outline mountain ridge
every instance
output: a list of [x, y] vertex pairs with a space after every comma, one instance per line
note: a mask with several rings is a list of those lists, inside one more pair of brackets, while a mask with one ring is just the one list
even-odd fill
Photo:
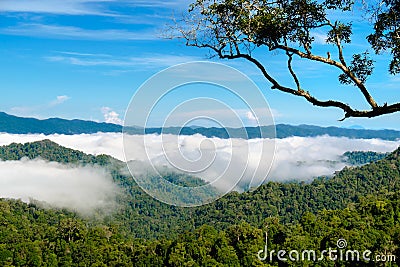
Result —
[[104, 132], [122, 132], [122, 126], [103, 122], [101, 123], [91, 121], [75, 119], [73, 120], [69, 120], [57, 118], [51, 118], [42, 120], [34, 118], [27, 118], [11, 115], [4, 112], [0, 112], [0, 132], [15, 134], [65, 134], [69, 135], [76, 134]]
[[296, 136], [301, 137], [313, 137], [326, 135], [336, 137], [341, 137], [370, 139], [374, 138], [393, 141], [400, 139], [400, 131], [387, 129], [383, 130], [357, 129], [344, 128], [332, 126], [324, 127], [303, 124], [299, 125], [278, 124], [274, 126], [248, 127], [238, 128], [228, 128], [202, 127], [198, 126], [194, 127], [189, 126], [185, 127], [167, 127], [163, 128], [157, 127], [150, 127], [145, 129], [138, 127], [124, 127], [120, 125], [103, 122], [98, 122], [76, 119], [70, 120], [58, 118], [41, 119], [20, 117], [8, 114], [4, 112], [0, 112], [0, 133], [21, 134], [43, 134], [47, 135], [54, 134], [63, 134], [67, 135], [80, 134], [92, 134], [100, 132], [109, 133], [120, 133], [123, 131], [130, 134], [174, 134], [189, 135], [200, 134], [209, 138], [214, 137], [225, 139], [228, 138], [236, 138], [251, 139], [264, 137], [269, 138], [284, 138]]

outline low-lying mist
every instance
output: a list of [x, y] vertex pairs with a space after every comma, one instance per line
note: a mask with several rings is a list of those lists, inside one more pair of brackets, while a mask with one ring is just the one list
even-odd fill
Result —
[[115, 199], [118, 191], [117, 186], [113, 183], [111, 175], [105, 170], [94, 166], [79, 166], [67, 165], [54, 162], [48, 162], [41, 159], [29, 160], [25, 158], [19, 161], [0, 161], [0, 197], [19, 199], [26, 202], [33, 200], [41, 201], [58, 208], [67, 208], [82, 214], [88, 215], [92, 214], [96, 210], [107, 212], [111, 211], [116, 205]]
[[[32, 198], [50, 203], [59, 207], [69, 207], [84, 212], [109, 203], [115, 194], [116, 188], [108, 174], [103, 170], [93, 167], [74, 167], [38, 160], [31, 161], [23, 160], [22, 161], [0, 162], [0, 197], [7, 197], [28, 199]], [[293, 137], [275, 140], [276, 146], [274, 160], [266, 181], [280, 181], [295, 180], [308, 181], [318, 176], [330, 175], [347, 165], [340, 159], [345, 151], [365, 151], [388, 152], [393, 151], [400, 145], [400, 141], [388, 141], [377, 139], [354, 139], [325, 136], [318, 137]], [[263, 168], [269, 168], [268, 163], [260, 162], [259, 146], [272, 141], [268, 139], [234, 140], [228, 139], [208, 138], [208, 145], [202, 146], [201, 153], [199, 147], [206, 138], [200, 135], [182, 136], [164, 135], [162, 141], [160, 135], [145, 135], [146, 148], [143, 144], [143, 136], [137, 135], [128, 136], [134, 150], [126, 160], [148, 162], [147, 158], [150, 157], [150, 162], [158, 166], [165, 166], [173, 168], [164, 153], [175, 155], [178, 151], [191, 161], [209, 152], [216, 152], [217, 157], [214, 161], [218, 171], [223, 171], [222, 165], [231, 162], [231, 169], [237, 166], [237, 170], [233, 169], [232, 173], [242, 173], [243, 163], [250, 171], [244, 172], [244, 177], [236, 189], [240, 191], [240, 187], [245, 185], [252, 176], [246, 177], [247, 173], [252, 173], [251, 168], [257, 168], [258, 164]], [[120, 160], [125, 160], [123, 149], [123, 135], [116, 133], [100, 133], [96, 134], [68, 135], [28, 135], [0, 134], [0, 145], [6, 145], [15, 142], [22, 143], [49, 139], [63, 146], [79, 150], [89, 154], [108, 154]], [[210, 170], [195, 174], [206, 181], [211, 181], [215, 179], [216, 171]], [[233, 156], [230, 152], [232, 143], [237, 151], [244, 151]], [[251, 153], [248, 158], [247, 151]]]

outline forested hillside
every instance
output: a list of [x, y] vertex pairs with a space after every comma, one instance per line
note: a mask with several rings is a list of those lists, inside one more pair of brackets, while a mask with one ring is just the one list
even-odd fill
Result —
[[[256, 227], [262, 227], [265, 218], [270, 216], [279, 217], [281, 222], [290, 223], [299, 219], [306, 212], [316, 213], [324, 209], [343, 209], [350, 203], [355, 203], [359, 198], [369, 194], [380, 195], [390, 192], [396, 192], [400, 189], [399, 158], [395, 156], [398, 150], [383, 160], [359, 167], [348, 167], [339, 172], [333, 177], [321, 177], [314, 180], [310, 183], [298, 182], [279, 183], [270, 181], [253, 191], [241, 193], [233, 192], [218, 200], [205, 206], [189, 209], [167, 205], [151, 198], [138, 187], [133, 179], [128, 173], [124, 163], [105, 155], [94, 156], [60, 146], [48, 140], [43, 141], [23, 144], [16, 144], [0, 147], [0, 159], [7, 160], [17, 160], [23, 157], [34, 158], [39, 156], [44, 159], [64, 163], [87, 164], [100, 164], [111, 172], [114, 180], [124, 192], [118, 196], [119, 209], [113, 216], [123, 225], [126, 230], [136, 237], [145, 238], [157, 238], [163, 236], [170, 237], [180, 230], [189, 230], [205, 224], [211, 224], [218, 229], [222, 229], [236, 222], [246, 222]], [[186, 186], [192, 186], [202, 182], [193, 177], [171, 173], [165, 173], [165, 178], [175, 183]], [[365, 153], [364, 161], [371, 153]]]
[[[262, 264], [257, 258], [257, 251], [263, 249], [264, 231], [268, 225], [270, 249], [317, 249], [335, 245], [336, 239], [345, 238], [352, 249], [369, 249], [376, 253], [392, 253], [399, 257], [400, 219], [399, 191], [400, 187], [400, 148], [383, 159], [360, 167], [348, 167], [331, 177], [321, 177], [310, 183], [287, 183], [269, 182], [253, 191], [239, 194], [234, 192], [208, 205], [195, 208], [182, 208], [166, 205], [151, 198], [140, 189], [126, 172], [124, 164], [108, 156], [102, 155], [97, 157], [62, 147], [50, 141], [46, 141], [0, 147], [0, 159], [5, 160], [18, 160], [24, 157], [35, 158], [39, 156], [46, 160], [78, 165], [100, 164], [112, 173], [114, 180], [123, 189], [123, 194], [117, 196], [120, 209], [100, 219], [81, 218], [70, 211], [42, 209], [40, 204], [27, 204], [11, 200], [2, 200], [0, 205], [1, 211], [0, 266], [40, 266], [44, 265], [53, 266], [84, 265], [112, 266], [121, 265], [132, 266], [132, 261], [137, 266], [181, 266], [185, 264], [193, 266], [255, 266]], [[168, 179], [183, 184], [189, 178], [170, 173]], [[357, 265], [353, 262], [335, 266], [366, 266], [364, 262]], [[319, 266], [334, 266], [329, 261]], [[277, 266], [278, 262], [275, 257], [273, 263]], [[192, 183], [196, 178], [190, 177]]]
[[343, 153], [344, 161], [352, 165], [361, 165], [377, 161], [383, 159], [391, 153], [381, 153], [370, 151], [348, 151], [348, 152]]
[[6, 160], [19, 160], [23, 158], [33, 159], [37, 158], [41, 158], [49, 161], [53, 161], [61, 163], [76, 164], [93, 164], [106, 165], [111, 164], [112, 157], [105, 155], [94, 156], [92, 155], [88, 155], [80, 151], [67, 148], [61, 146], [47, 139], [42, 141], [22, 144], [17, 143], [13, 143], [7, 146], [0, 146], [0, 159], [5, 161]]
[[265, 231], [269, 232], [268, 251], [288, 250], [312, 250], [319, 251], [330, 248], [336, 249], [338, 239], [346, 240], [348, 249], [360, 251], [371, 250], [370, 261], [364, 259], [332, 262], [327, 255], [318, 261], [287, 261], [283, 266], [383, 266], [372, 261], [378, 255], [387, 257], [391, 261], [385, 266], [397, 266], [396, 259], [400, 258], [400, 206], [399, 195], [392, 193], [382, 197], [370, 196], [364, 197], [344, 209], [328, 211], [322, 210], [316, 214], [306, 213], [297, 222], [290, 224], [283, 224], [275, 217], [264, 218], [264, 227], [257, 228], [245, 222], [234, 222], [222, 230], [218, 230], [212, 225], [203, 225], [189, 231], [179, 231], [175, 236], [168, 239], [162, 238], [155, 240], [134, 239], [121, 234], [118, 223], [105, 225], [89, 223], [66, 211], [54, 210], [44, 210], [33, 204], [27, 204], [13, 200], [0, 200], [0, 266], [6, 266], [282, 266], [282, 261], [278, 260], [275, 253], [262, 262], [257, 256], [259, 251], [264, 249], [265, 243], [264, 239]]

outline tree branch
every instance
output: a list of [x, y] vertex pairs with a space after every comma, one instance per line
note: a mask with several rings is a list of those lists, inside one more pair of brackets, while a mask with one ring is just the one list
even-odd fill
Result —
[[296, 85], [298, 91], [302, 90], [301, 89], [300, 83], [298, 78], [292, 67], [292, 65], [293, 55], [288, 52], [287, 51], [288, 61], [287, 66], [289, 71], [293, 78]]
[[277, 89], [284, 92], [303, 97], [314, 105], [322, 107], [337, 107], [342, 109], [347, 114], [353, 113], [354, 111], [350, 106], [341, 102], [331, 100], [325, 101], [321, 101], [310, 95], [310, 93], [301, 89], [296, 90], [282, 85], [270, 75], [262, 64], [257, 60], [251, 56], [247, 54], [241, 54], [229, 55], [223, 54], [221, 49], [214, 48], [204, 45], [214, 50], [218, 54], [220, 58], [227, 59], [243, 58], [253, 63], [262, 73], [267, 80], [272, 83], [272, 89]]
[[365, 98], [372, 108], [377, 108], [378, 106], [376, 102], [370, 94], [365, 86], [348, 68], [348, 67], [341, 62], [338, 62], [330, 58], [327, 58], [319, 56], [309, 53], [305, 53], [297, 49], [283, 45], [278, 44], [271, 50], [276, 49], [280, 49], [297, 55], [301, 57], [302, 58], [306, 58], [311, 60], [320, 62], [328, 64], [334, 66], [338, 68], [343, 72], [350, 77], [363, 94]]
[[339, 108], [343, 110], [345, 114], [344, 118], [339, 121], [342, 121], [351, 117], [365, 117], [369, 118], [392, 113], [400, 111], [400, 103], [389, 105], [378, 106], [371, 110], [355, 110], [348, 105], [344, 103], [339, 101], [329, 100], [323, 101], [318, 99], [313, 96], [307, 91], [300, 89], [296, 90], [282, 85], [268, 73], [265, 67], [258, 60], [247, 54], [223, 54], [221, 47], [220, 49], [207, 45], [201, 45], [201, 47], [205, 47], [209, 48], [213, 50], [217, 53], [220, 58], [225, 59], [232, 59], [243, 58], [254, 64], [262, 73], [267, 80], [272, 83], [272, 89], [276, 89], [287, 93], [305, 98], [309, 102], [316, 106], [323, 107], [335, 107]]

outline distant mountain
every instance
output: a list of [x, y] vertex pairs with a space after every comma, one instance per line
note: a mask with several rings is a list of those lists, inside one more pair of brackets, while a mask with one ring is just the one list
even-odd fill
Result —
[[395, 140], [400, 139], [400, 131], [392, 130], [378, 130], [356, 129], [351, 129], [336, 127], [323, 127], [308, 125], [302, 125], [296, 126], [280, 124], [276, 126], [278, 138], [283, 138], [292, 136], [311, 137], [323, 135], [327, 135], [337, 137], [360, 138], [364, 139], [368, 139], [377, 138], [387, 140]]
[[[293, 136], [306, 137], [312, 137], [326, 135], [337, 137], [359, 138], [366, 139], [378, 138], [385, 140], [395, 140], [400, 139], [400, 131], [392, 130], [378, 130], [354, 129], [335, 127], [323, 127], [308, 125], [300, 125], [296, 126], [283, 124], [279, 124], [275, 126], [250, 127], [240, 128], [217, 128], [213, 127], [209, 128], [198, 126], [184, 127], [148, 128], [145, 129], [137, 127], [132, 127], [123, 129], [128, 133], [135, 134], [150, 134], [154, 133], [179, 134], [187, 135], [200, 134], [207, 137], [230, 138], [238, 138], [251, 139], [263, 137], [272, 137], [276, 134], [276, 138], [284, 138]], [[19, 134], [64, 134], [68, 135], [77, 134], [88, 134], [100, 132], [122, 132], [123, 128], [121, 125], [106, 123], [100, 123], [92, 121], [78, 120], [68, 120], [56, 118], [41, 120], [33, 118], [24, 118], [15, 116], [0, 112], [0, 132]]]
[[362, 126], [358, 125], [352, 125], [346, 128], [353, 129], [366, 129]]
[[122, 132], [122, 126], [120, 125], [105, 123], [99, 123], [91, 121], [77, 120], [68, 120], [56, 118], [41, 120], [33, 118], [24, 118], [15, 116], [0, 112], [0, 132], [3, 132], [15, 134], [47, 134], [65, 134], [69, 135], [86, 133], [87, 134], [101, 132]]
[[[400, 139], [400, 131], [390, 130], [376, 130], [356, 129], [352, 129], [336, 127], [323, 127], [308, 125], [300, 125], [296, 126], [283, 124], [279, 124], [275, 126], [276, 134], [273, 126], [252, 127], [238, 128], [222, 128], [186, 127], [182, 128], [178, 127], [156, 128], [148, 128], [144, 130], [148, 134], [154, 133], [175, 134], [182, 134], [187, 135], [200, 134], [208, 137], [231, 138], [238, 138], [251, 139], [263, 137], [273, 137], [275, 133], [277, 138], [285, 138], [294, 136], [305, 137], [314, 137], [323, 135], [327, 135], [337, 137], [342, 137], [366, 139], [376, 138], [386, 140], [395, 140]], [[129, 133], [136, 134], [143, 132], [143, 129], [135, 128], [125, 130]]]

